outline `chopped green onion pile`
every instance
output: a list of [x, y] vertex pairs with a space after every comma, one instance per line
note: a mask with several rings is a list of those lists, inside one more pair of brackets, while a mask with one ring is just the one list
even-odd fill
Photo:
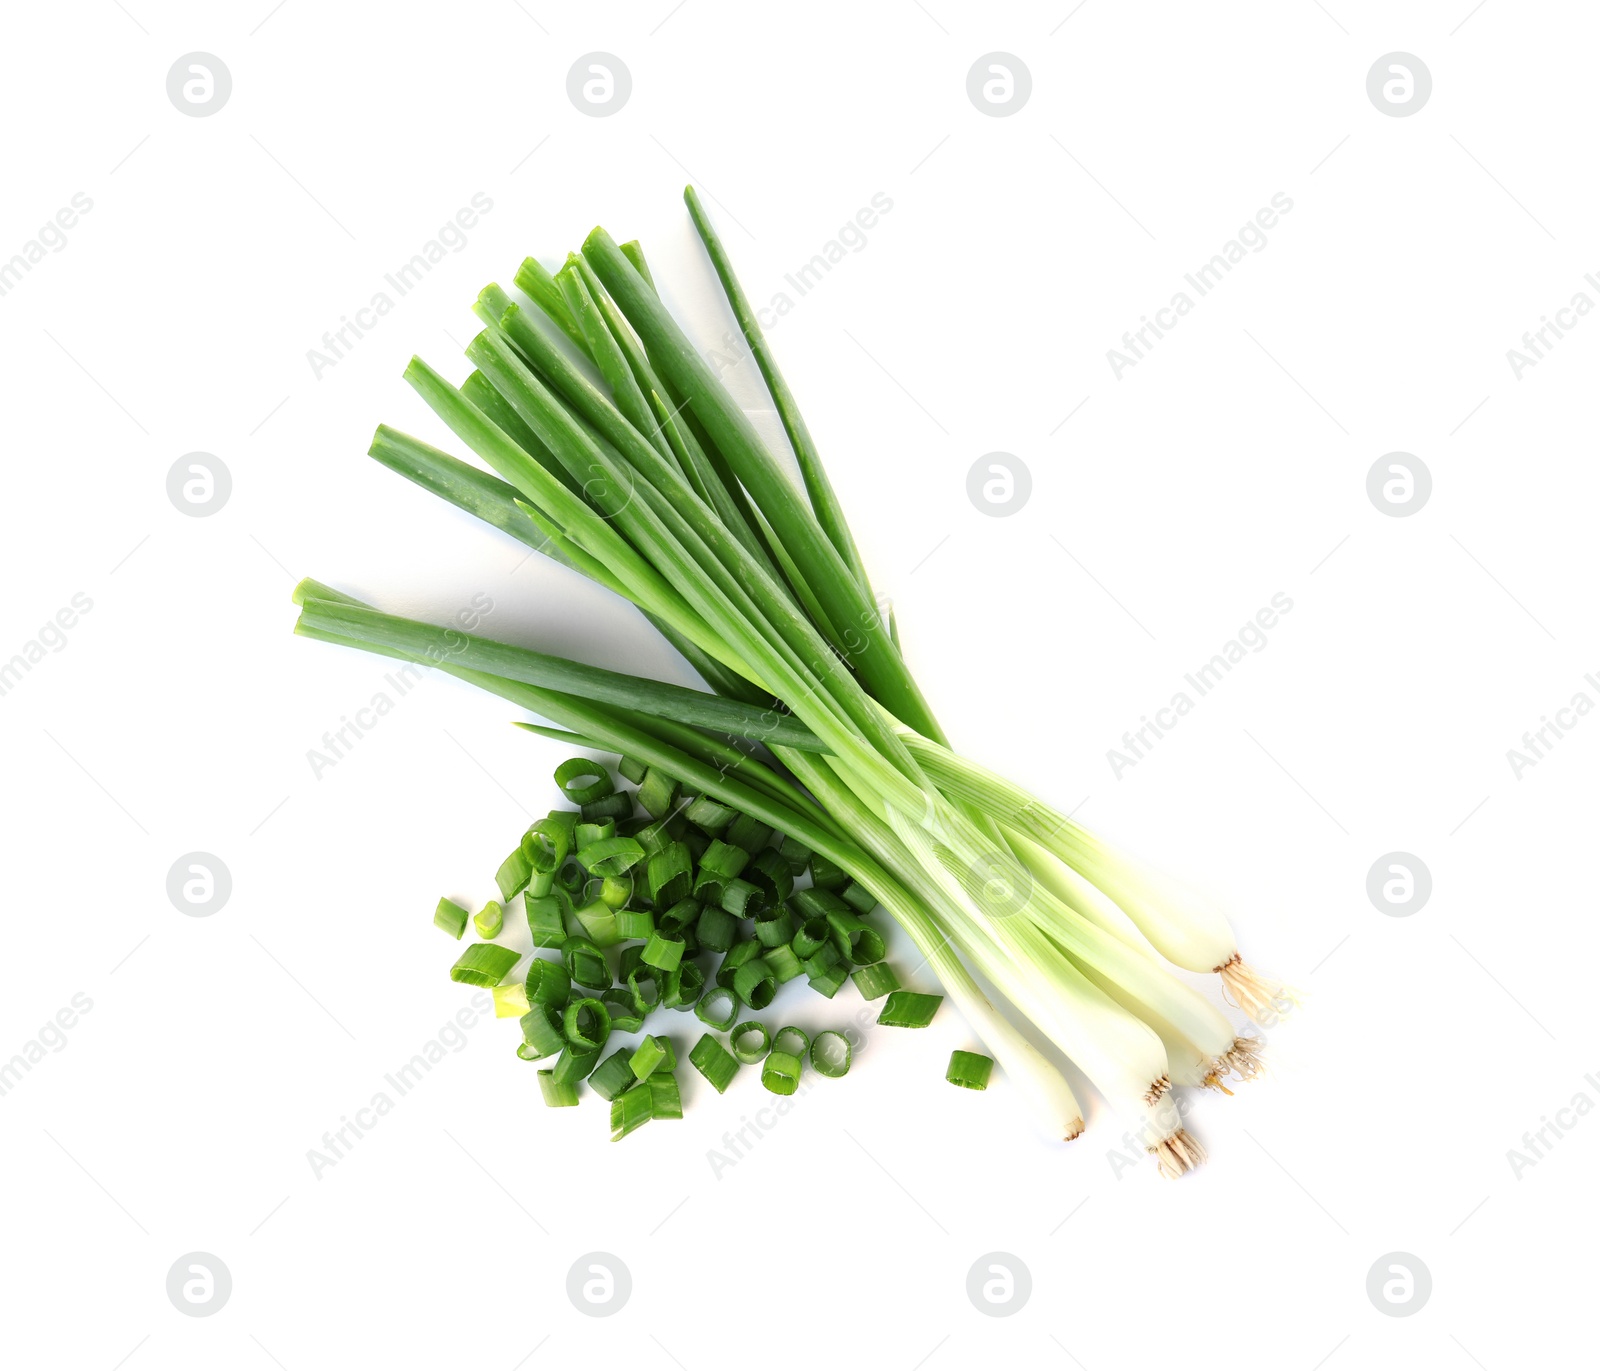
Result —
[[[473, 919], [481, 938], [451, 969], [455, 979], [496, 988], [496, 1012], [520, 1015], [524, 1059], [557, 1058], [538, 1078], [547, 1103], [568, 1106], [583, 1079], [611, 1105], [612, 1137], [683, 1113], [670, 1037], [656, 1032], [627, 1053], [602, 1057], [610, 1033], [641, 1031], [660, 1012], [690, 1010], [731, 1042], [702, 1034], [688, 1060], [720, 1093], [741, 1064], [756, 1064], [769, 1091], [795, 1092], [806, 1056], [821, 1075], [848, 1071], [851, 1045], [838, 1033], [769, 1043], [766, 1030], [737, 1016], [764, 1010], [795, 979], [831, 1001], [851, 982], [886, 1026], [927, 1027], [944, 997], [901, 988], [870, 915], [881, 904], [905, 932], [962, 1017], [1056, 1137], [1078, 1137], [1083, 1113], [1062, 1072], [1036, 1048], [1029, 1033], [1069, 1056], [1153, 1152], [1164, 1175], [1183, 1175], [1205, 1155], [1183, 1127], [1171, 1090], [1259, 1074], [1258, 1043], [1167, 965], [1220, 976], [1222, 993], [1256, 1022], [1275, 1022], [1285, 993], [1243, 963], [1225, 917], [1191, 891], [1127, 856], [1027, 791], [950, 749], [880, 604], [817, 448], [704, 209], [691, 187], [687, 206], [786, 433], [788, 454], [774, 454], [657, 295], [641, 249], [597, 229], [554, 275], [531, 257], [514, 275], [524, 300], [490, 284], [473, 307], [484, 326], [464, 351], [474, 368], [459, 385], [415, 357], [404, 378], [481, 467], [384, 424], [369, 451], [381, 464], [634, 604], [709, 688], [690, 689], [384, 613], [314, 580], [296, 586], [300, 635], [434, 667], [494, 694], [541, 720], [518, 725], [581, 752], [616, 755], [625, 791], [604, 763], [576, 754], [555, 771], [566, 805], [530, 827], [494, 873], [499, 895]], [[519, 994], [500, 984], [516, 955], [492, 942], [519, 896], [539, 964]], [[982, 1089], [991, 1058], [958, 1052], [947, 1078]], [[468, 910], [445, 898], [434, 923], [459, 940]], [[977, 987], [980, 974], [1028, 1026], [1026, 1034]]]

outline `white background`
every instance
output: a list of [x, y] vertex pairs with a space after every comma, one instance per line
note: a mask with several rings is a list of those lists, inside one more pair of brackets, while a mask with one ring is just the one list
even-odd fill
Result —
[[[82, 191], [94, 208], [0, 303], [6, 466], [0, 659], [82, 592], [94, 607], [0, 702], [9, 911], [0, 976], [0, 1057], [83, 993], [93, 1007], [0, 1103], [5, 1361], [27, 1367], [537, 1366], [577, 1360], [671, 1364], [1036, 1365], [1529, 1366], [1587, 1344], [1597, 1123], [1584, 1118], [1518, 1178], [1506, 1154], [1580, 1092], [1598, 1102], [1591, 841], [1598, 722], [1584, 721], [1519, 781], [1505, 754], [1600, 669], [1593, 619], [1593, 373], [1600, 323], [1584, 321], [1519, 381], [1505, 355], [1596, 270], [1594, 15], [1578, 3], [1276, 4], [681, 4], [247, 5], [87, 0], [9, 9], [0, 90], [7, 144], [0, 258]], [[306, 752], [383, 686], [384, 663], [292, 637], [291, 581], [309, 573], [401, 612], [442, 620], [484, 591], [493, 634], [669, 678], [681, 669], [632, 612], [364, 459], [379, 419], [455, 448], [398, 376], [413, 350], [460, 379], [474, 293], [532, 252], [555, 266], [596, 222], [643, 241], [670, 299], [709, 346], [727, 329], [678, 195], [699, 177], [752, 297], [767, 299], [878, 191], [894, 209], [771, 335], [930, 697], [959, 746], [1213, 888], [1231, 908], [1247, 956], [1305, 991], [1304, 1008], [1272, 1036], [1274, 1075], [1191, 1113], [1212, 1161], [1178, 1185], [1113, 1161], [1121, 1126], [1086, 1092], [1091, 1128], [1070, 1147], [1039, 1135], [1003, 1078], [982, 1096], [943, 1083], [944, 1060], [971, 1037], [948, 1006], [927, 1032], [871, 1032], [848, 1079], [821, 1082], [734, 1167], [715, 1175], [707, 1151], [767, 1100], [750, 1070], [719, 1100], [686, 1068], [687, 1118], [608, 1144], [604, 1106], [543, 1110], [511, 1022], [486, 1021], [320, 1180], [306, 1158], [465, 1002], [428, 912], [443, 891], [478, 904], [565, 750], [507, 728], [508, 707], [444, 680], [421, 686], [318, 780]], [[1279, 591], [1295, 604], [1256, 653], [1120, 780], [1105, 753]], [[1280, 191], [1294, 202], [1268, 240], [1120, 380], [1105, 354]], [[319, 380], [305, 356], [479, 191], [494, 207], [447, 260]], [[234, 1293], [215, 1317], [184, 1318], [165, 1296], [167, 1268], [193, 1250], [222, 1259]], [[564, 1293], [573, 1260], [594, 1250], [622, 1259], [634, 1293], [614, 1318], [586, 1319]], [[1366, 497], [1368, 467], [1396, 449], [1423, 458], [1434, 493], [1414, 517], [1386, 518]], [[587, 118], [566, 98], [567, 69], [592, 50], [623, 58], [634, 92], [614, 117]], [[1027, 63], [1033, 95], [1014, 117], [985, 118], [966, 97], [967, 69], [997, 49]], [[1396, 849], [1432, 870], [1433, 897], [1411, 918], [1387, 918], [1366, 898], [1367, 869]], [[1366, 97], [1368, 67], [1398, 49], [1428, 64], [1433, 96], [1413, 117], [1387, 118]], [[233, 896], [209, 919], [177, 913], [164, 888], [171, 863], [197, 849], [227, 864]], [[1032, 1299], [1011, 1319], [988, 1319], [964, 1295], [972, 1262], [999, 1250], [1031, 1271]], [[166, 498], [168, 468], [194, 450], [222, 458], [234, 488], [219, 514], [189, 519]], [[215, 116], [187, 118], [166, 97], [168, 67], [193, 50], [222, 58], [234, 90]], [[1432, 1271], [1433, 1296], [1415, 1317], [1386, 1318], [1365, 1294], [1371, 1264], [1399, 1250]], [[1033, 498], [1004, 520], [973, 509], [965, 473], [995, 449], [1027, 463]], [[853, 988], [828, 1005], [794, 985], [768, 1018], [826, 1027], [863, 1008]], [[763, 401], [749, 364], [729, 375], [752, 410]]]

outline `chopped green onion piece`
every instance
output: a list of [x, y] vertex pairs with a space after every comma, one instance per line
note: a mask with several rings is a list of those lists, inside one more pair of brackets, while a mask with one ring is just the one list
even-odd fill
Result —
[[575, 811], [569, 810], [551, 810], [545, 818], [534, 825], [534, 829], [549, 836], [554, 840], [560, 835], [565, 836], [565, 850], [569, 852], [575, 847], [575, 828], [581, 816]]
[[643, 1080], [659, 1069], [670, 1072], [677, 1064], [670, 1040], [664, 1036], [654, 1035], [643, 1038], [629, 1060], [631, 1069], [638, 1079]]
[[526, 1053], [518, 1052], [529, 1060], [541, 1059], [561, 1051], [566, 1045], [560, 1012], [555, 1006], [535, 1004], [528, 1013], [522, 1017], [519, 1024], [524, 1036], [523, 1047], [527, 1049]]
[[655, 819], [660, 820], [672, 811], [678, 797], [679, 785], [677, 780], [652, 767], [648, 771], [637, 791], [637, 802]]
[[519, 959], [520, 954], [514, 950], [489, 943], [476, 943], [466, 948], [449, 971], [451, 981], [487, 988], [498, 985]]
[[570, 802], [583, 806], [614, 792], [614, 782], [604, 766], [589, 759], [580, 757], [566, 760], [555, 769], [554, 778]]
[[625, 820], [631, 818], [633, 810], [633, 798], [625, 793], [617, 792], [605, 796], [598, 800], [582, 806], [580, 812], [584, 820], [590, 822], [598, 822], [606, 819]]
[[790, 946], [782, 945], [777, 947], [767, 948], [761, 953], [777, 983], [781, 985], [803, 974], [804, 969], [800, 960]]
[[791, 899], [801, 916], [807, 919], [819, 916], [825, 917], [832, 914], [849, 914], [851, 910], [838, 895], [828, 890], [811, 887], [794, 893]]
[[553, 1069], [541, 1069], [538, 1073], [538, 1080], [544, 1103], [549, 1107], [566, 1107], [578, 1105], [577, 1085], [558, 1081]]
[[765, 909], [756, 915], [754, 925], [755, 939], [768, 949], [789, 945], [797, 930], [796, 918], [786, 905], [779, 904], [775, 907]]
[[705, 987], [706, 979], [704, 970], [694, 961], [684, 960], [678, 967], [666, 973], [661, 1003], [662, 1007], [685, 1011], [690, 1010], [699, 999]]
[[950, 1083], [964, 1088], [981, 1091], [986, 1090], [994, 1064], [993, 1059], [987, 1056], [962, 1050], [953, 1050], [947, 1070], [945, 1079]]
[[598, 946], [587, 937], [574, 936], [565, 940], [561, 948], [563, 963], [572, 981], [587, 988], [604, 990], [611, 986], [611, 975], [605, 959]]
[[600, 1049], [585, 1050], [576, 1048], [569, 1042], [562, 1049], [553, 1068], [555, 1079], [560, 1084], [574, 1084], [588, 1076], [599, 1062]]
[[619, 1140], [652, 1119], [652, 1096], [648, 1086], [639, 1081], [633, 1087], [614, 1097], [611, 1101], [611, 1125], [613, 1142]]
[[798, 877], [806, 868], [812, 858], [812, 850], [803, 843], [791, 836], [784, 836], [777, 850], [785, 861], [794, 877]]
[[716, 986], [704, 994], [694, 1008], [695, 1016], [710, 1026], [724, 1032], [728, 1031], [736, 1021], [741, 1009], [741, 1004], [737, 996], [729, 987]]
[[691, 826], [685, 828], [681, 835], [681, 839], [689, 849], [693, 860], [698, 862], [708, 848], [712, 839], [699, 829]]
[[504, 921], [504, 910], [500, 902], [490, 900], [473, 917], [473, 924], [480, 938], [491, 940], [498, 936], [502, 930]]
[[[601, 823], [579, 823], [575, 827], [573, 846], [580, 854], [582, 849], [594, 843], [617, 836], [617, 825], [615, 820], [608, 819]], [[581, 854], [579, 858], [582, 865]]]
[[616, 913], [616, 925], [618, 933], [624, 940], [647, 939], [656, 931], [656, 918], [650, 911], [623, 909]]
[[725, 952], [733, 946], [738, 932], [737, 920], [733, 915], [714, 905], [708, 904], [703, 908], [696, 925], [696, 935], [700, 945], [710, 951]]
[[664, 970], [671, 970], [679, 964], [685, 952], [685, 943], [683, 938], [657, 931], [651, 935], [642, 953], [642, 960], [648, 965]]
[[842, 868], [820, 854], [814, 854], [811, 863], [813, 888], [830, 892], [841, 890], [849, 883], [851, 878]]
[[631, 873], [623, 876], [607, 876], [602, 879], [599, 892], [599, 900], [614, 911], [619, 911], [634, 897], [635, 891], [633, 879]]
[[622, 948], [619, 960], [618, 978], [624, 982], [632, 973], [643, 965], [642, 961], [643, 943], [634, 943]]
[[943, 996], [900, 990], [896, 990], [889, 995], [877, 1020], [880, 1025], [916, 1028], [926, 1027], [932, 1020], [943, 1000]]
[[568, 936], [559, 899], [553, 895], [540, 896], [524, 895], [525, 911], [535, 947], [560, 947]]
[[740, 876], [751, 855], [748, 851], [719, 839], [713, 839], [700, 860], [701, 873], [710, 873], [726, 881]]
[[468, 921], [468, 910], [445, 897], [438, 901], [433, 919], [434, 925], [459, 940], [462, 936]]
[[796, 1093], [802, 1065], [799, 1056], [775, 1050], [769, 1053], [762, 1064], [761, 1081], [763, 1086], [772, 1093], [786, 1096]]
[[599, 998], [584, 997], [568, 1003], [563, 1012], [563, 1029], [566, 1040], [578, 1050], [598, 1050], [602, 1048], [611, 1030], [610, 1012]]
[[807, 917], [796, 931], [791, 941], [791, 945], [795, 953], [803, 960], [812, 956], [821, 949], [832, 944], [832, 930], [824, 917], [820, 916]]
[[607, 1057], [599, 1064], [588, 1078], [590, 1086], [598, 1096], [608, 1101], [614, 1100], [617, 1096], [633, 1086], [636, 1079], [629, 1064], [630, 1050], [623, 1047]]
[[843, 974], [848, 974], [848, 966], [844, 961], [836, 945], [831, 942], [822, 945], [810, 957], [803, 959], [802, 965], [808, 975], [813, 977], [826, 975], [838, 967], [843, 966]]
[[620, 875], [644, 859], [645, 855], [642, 845], [634, 838], [612, 837], [597, 841], [579, 850], [577, 857], [579, 864], [592, 874], [603, 877]]
[[638, 1031], [645, 1022], [646, 1012], [638, 1008], [636, 995], [631, 987], [614, 987], [603, 992], [600, 998], [610, 1014], [612, 1027], [615, 1032], [630, 1033]]
[[762, 954], [762, 948], [760, 944], [751, 939], [734, 944], [723, 958], [716, 975], [716, 984], [729, 989], [733, 988], [735, 974], [747, 963]]
[[754, 915], [761, 906], [761, 895], [758, 887], [742, 879], [736, 878], [726, 882], [723, 888], [720, 903], [722, 909], [737, 919]]
[[793, 890], [794, 878], [788, 864], [777, 849], [767, 848], [757, 852], [742, 875], [760, 890], [762, 898], [759, 907], [777, 905], [788, 899]]
[[722, 805], [706, 796], [700, 794], [684, 810], [684, 817], [692, 824], [713, 837], [725, 831], [737, 815], [737, 811], [729, 807]]
[[753, 1064], [760, 1061], [768, 1054], [771, 1044], [770, 1034], [762, 1023], [752, 1020], [739, 1025], [731, 1032], [730, 1045], [734, 1056], [743, 1064]]
[[776, 979], [762, 957], [753, 957], [735, 972], [733, 990], [750, 1009], [759, 1011], [769, 1005], [776, 992]]
[[699, 902], [687, 897], [668, 907], [658, 918], [657, 927], [663, 931], [671, 933], [682, 933], [687, 929], [694, 929], [700, 916], [702, 907]]
[[495, 1018], [519, 1017], [531, 1011], [531, 1006], [524, 983], [514, 981], [494, 986], [491, 991], [494, 1005]]
[[804, 1059], [810, 1045], [810, 1038], [803, 1030], [795, 1026], [786, 1026], [778, 1031], [773, 1039], [772, 1048], [773, 1052], [786, 1053]]
[[863, 999], [871, 1001], [901, 988], [897, 975], [890, 963], [880, 962], [853, 970], [851, 977]]
[[535, 893], [548, 893], [549, 878], [559, 871], [574, 845], [574, 826], [569, 820], [576, 817], [567, 812], [554, 812], [532, 825], [522, 838], [519, 847], [532, 872], [532, 878], [545, 885], [546, 889]]
[[878, 903], [875, 896], [858, 882], [853, 881], [840, 892], [840, 898], [860, 915], [864, 916], [871, 913]]
[[648, 769], [646, 764], [623, 755], [619, 760], [618, 771], [628, 781], [636, 785], [644, 779]]
[[600, 899], [596, 899], [573, 910], [574, 917], [591, 940], [600, 948], [615, 946], [623, 940], [617, 928], [615, 911]]
[[852, 1047], [845, 1035], [834, 1030], [829, 1030], [819, 1033], [811, 1045], [809, 1062], [820, 1075], [832, 1078], [842, 1077], [849, 1071], [852, 1059]]
[[504, 859], [496, 873], [495, 879], [503, 901], [508, 901], [527, 886], [533, 870], [531, 861], [519, 842], [518, 847]]
[[765, 848], [772, 837], [773, 829], [747, 814], [741, 813], [736, 817], [722, 836], [724, 841], [752, 853]]
[[693, 883], [692, 858], [688, 846], [684, 842], [673, 841], [648, 858], [647, 880], [652, 899], [660, 906], [669, 907], [678, 903], [690, 895]]
[[858, 964], [872, 964], [882, 960], [886, 949], [882, 935], [868, 923], [853, 914], [831, 914], [825, 917], [833, 933], [833, 941], [843, 957]]
[[637, 966], [631, 967], [624, 978], [630, 1002], [637, 1013], [643, 1016], [659, 1005], [663, 996], [664, 978], [657, 969], [640, 962]]
[[824, 972], [808, 975], [809, 987], [826, 998], [831, 999], [848, 979], [849, 973], [848, 963], [841, 962]]
[[720, 1094], [724, 1093], [739, 1069], [739, 1062], [709, 1033], [704, 1033], [687, 1056], [688, 1060], [713, 1087]]
[[675, 813], [660, 821], [648, 822], [632, 835], [642, 844], [648, 856], [652, 857], [666, 850], [673, 842], [681, 840], [686, 827], [680, 814]]
[[583, 888], [587, 878], [582, 869], [573, 858], [565, 863], [556, 877], [555, 882], [563, 889], [570, 893], [575, 893]]
[[670, 1069], [658, 1069], [643, 1083], [649, 1090], [651, 1098], [651, 1120], [681, 1120], [683, 1116], [681, 1095], [676, 1078]]

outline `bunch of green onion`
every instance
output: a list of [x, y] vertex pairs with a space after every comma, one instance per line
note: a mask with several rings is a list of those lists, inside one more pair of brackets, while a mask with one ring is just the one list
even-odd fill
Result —
[[1038, 798], [952, 750], [911, 673], [892, 617], [881, 613], [849, 528], [809, 432], [693, 188], [684, 198], [786, 432], [801, 481], [798, 485], [662, 303], [638, 243], [618, 245], [598, 227], [554, 275], [530, 257], [515, 274], [525, 302], [490, 284], [474, 306], [485, 327], [465, 350], [476, 369], [458, 386], [415, 357], [405, 379], [492, 474], [384, 425], [369, 450], [384, 465], [634, 603], [710, 687], [694, 691], [384, 614], [311, 581], [297, 588], [300, 634], [435, 665], [549, 721], [535, 730], [593, 750], [625, 756], [793, 839], [847, 874], [901, 925], [992, 1056], [1057, 1138], [1079, 1136], [1083, 1112], [1063, 1075], [979, 988], [974, 972], [1082, 1071], [1173, 1177], [1195, 1167], [1205, 1154], [1183, 1128], [1170, 1090], [1259, 1074], [1258, 1043], [1164, 964], [1221, 976], [1223, 992], [1259, 1023], [1271, 1017], [1282, 991], [1243, 963], [1227, 920], [1207, 902], [1107, 844]]

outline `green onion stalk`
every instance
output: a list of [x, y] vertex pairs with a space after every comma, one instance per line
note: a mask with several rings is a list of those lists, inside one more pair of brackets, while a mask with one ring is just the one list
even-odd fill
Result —
[[[661, 301], [637, 244], [617, 245], [601, 228], [554, 274], [530, 257], [514, 277], [527, 303], [490, 284], [473, 306], [484, 327], [464, 350], [475, 368], [459, 386], [416, 357], [404, 377], [483, 466], [464, 461], [385, 424], [376, 431], [370, 455], [399, 474], [632, 602], [710, 687], [690, 690], [383, 613], [314, 580], [296, 587], [301, 635], [438, 667], [548, 721], [530, 730], [629, 757], [793, 837], [847, 872], [901, 924], [995, 1059], [1056, 1137], [1076, 1138], [1084, 1118], [1066, 1078], [974, 981], [974, 970], [1042, 1037], [1075, 1062], [1115, 1110], [1133, 1120], [1165, 1175], [1182, 1175], [1204, 1157], [1171, 1100], [1172, 1084], [1213, 1086], [1259, 1073], [1256, 1049], [1210, 1001], [1168, 969], [1217, 972], [1225, 995], [1260, 1023], [1282, 1010], [1283, 991], [1243, 963], [1227, 921], [1211, 906], [949, 746], [873, 594], [857, 545], [817, 450], [705, 210], [690, 187], [688, 207], [774, 403], [801, 477], [797, 485]], [[612, 922], [601, 889], [595, 924]]]

